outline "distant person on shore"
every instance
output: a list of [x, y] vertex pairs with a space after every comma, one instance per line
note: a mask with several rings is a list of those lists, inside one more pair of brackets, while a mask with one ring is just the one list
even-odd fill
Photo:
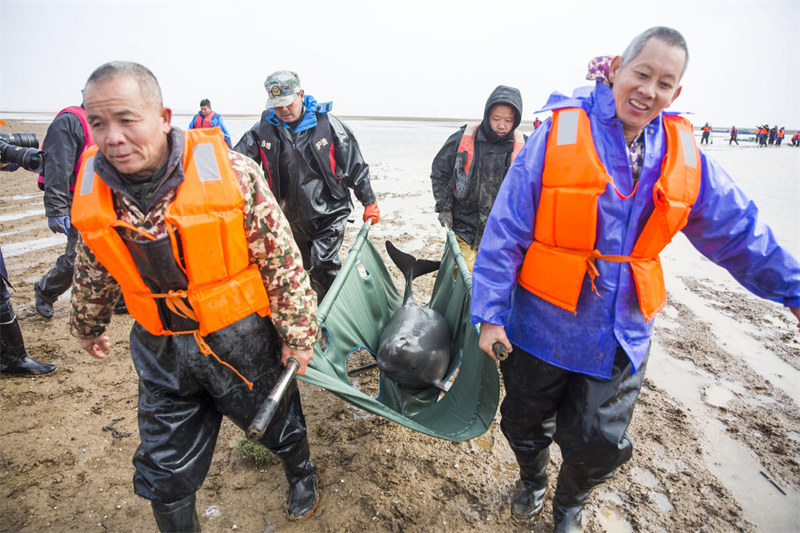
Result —
[[632, 457], [632, 443], [626, 431], [644, 378], [655, 317], [667, 301], [659, 253], [680, 230], [704, 256], [725, 268], [753, 293], [788, 306], [800, 330], [800, 262], [779, 245], [769, 228], [759, 221], [757, 209], [716, 161], [698, 150], [690, 121], [664, 111], [681, 93], [681, 80], [688, 61], [688, 48], [679, 31], [656, 26], [635, 37], [621, 56], [593, 61], [589, 72], [596, 86], [576, 89], [571, 98], [554, 92], [544, 110], [554, 114], [531, 137], [508, 172], [495, 201], [474, 268], [470, 320], [480, 326], [480, 347], [493, 358], [493, 345], [500, 342], [511, 355], [500, 363], [506, 395], [501, 407], [501, 426], [520, 467], [521, 486], [511, 503], [512, 516], [525, 519], [541, 511], [548, 484], [549, 447], [553, 440], [560, 444], [562, 460], [553, 500], [555, 532], [582, 531], [582, 510], [594, 488], [613, 477], [618, 468]]
[[794, 147], [800, 146], [800, 132], [796, 132], [792, 137], [791, 140], [792, 146], [796, 146]]
[[760, 131], [760, 135], [759, 142], [760, 146], [767, 147], [768, 136], [769, 130], [769, 126], [770, 125], [766, 124], [761, 127]]
[[[38, 180], [39, 186], [44, 192], [44, 206], [49, 228], [52, 232], [66, 234], [67, 240], [64, 253], [58, 257], [55, 264], [34, 286], [36, 298], [35, 308], [39, 315], [50, 320], [54, 314], [53, 305], [60, 296], [69, 289], [72, 283], [76, 243], [78, 239], [78, 232], [71, 224], [70, 214], [77, 173], [81, 163], [81, 156], [85, 150], [94, 144], [92, 138], [85, 111], [82, 106], [69, 106], [60, 111], [49, 125], [42, 146], [44, 157], [43, 171]], [[125, 313], [124, 300], [120, 302], [115, 312]]]
[[332, 102], [320, 104], [302, 89], [298, 75], [289, 71], [278, 71], [269, 75], [264, 83], [269, 99], [259, 121], [243, 135], [234, 148], [262, 165], [273, 193], [280, 203], [289, 221], [296, 241], [302, 253], [305, 267], [310, 273], [313, 286], [321, 302], [341, 268], [339, 253], [344, 237], [345, 227], [352, 208], [349, 189], [353, 189], [356, 197], [363, 206], [363, 221], [371, 220], [374, 225], [381, 219], [378, 204], [370, 182], [369, 167], [364, 160], [355, 137], [347, 126], [331, 113]]
[[200, 110], [193, 118], [189, 125], [189, 129], [202, 128], [207, 128], [220, 127], [224, 136], [225, 141], [228, 147], [232, 147], [230, 135], [224, 124], [222, 116], [213, 111], [209, 99], [202, 99], [200, 102]]
[[777, 126], [773, 126], [769, 131], [769, 138], [768, 142], [770, 146], [774, 144], [777, 132]]
[[711, 128], [708, 123], [709, 122], [706, 122], [702, 129], [702, 135], [700, 144], [704, 144], [702, 143], [708, 144], [710, 136]]
[[510, 165], [524, 145], [525, 138], [518, 128], [522, 115], [522, 97], [518, 89], [500, 84], [490, 95], [486, 102], [482, 122], [464, 125], [449, 137], [435, 157], [432, 164], [431, 181], [436, 210], [441, 225], [451, 227], [467, 264], [471, 271], [480, 244], [484, 229], [496, 195]]
[[785, 129], [786, 128], [782, 127], [777, 131], [776, 136], [776, 146], [780, 146], [785, 135]]
[[[11, 286], [8, 280], [8, 275], [1, 248], [0, 249], [0, 376], [28, 376], [52, 373], [56, 369], [55, 365], [43, 363], [35, 360], [29, 356], [24, 345], [24, 341], [19, 323], [10, 300], [10, 294], [7, 287]], [[20, 167], [14, 163], [0, 163], [0, 171], [7, 172], [14, 172]]]
[[535, 119], [533, 123], [534, 130], [538, 128], [542, 123], [540, 119], [537, 117], [535, 117]]
[[730, 132], [730, 136], [729, 145], [733, 142], [735, 142], [738, 146], [739, 144], [737, 138], [738, 140], [738, 131], [736, 127], [732, 125]]
[[[172, 111], [164, 106], [158, 82], [149, 70], [136, 63], [112, 62], [95, 69], [85, 85], [85, 105], [96, 146], [86, 151], [73, 208], [73, 222], [80, 232], [71, 304], [70, 329], [85, 351], [101, 360], [110, 354], [110, 340], [104, 333], [119, 291], [124, 293], [134, 322], [130, 335], [130, 350], [139, 379], [138, 424], [141, 441], [134, 457], [134, 493], [149, 500], [160, 532], [200, 532], [194, 501], [210, 466], [223, 415], [245, 430], [278, 380], [290, 357], [298, 363], [297, 374], [304, 374], [316, 340], [316, 301], [286, 220], [270, 192], [263, 173], [253, 161], [229, 149], [220, 136], [206, 129], [184, 130], [170, 126]], [[300, 520], [312, 514], [318, 505], [317, 469], [310, 456], [305, 422], [296, 381], [292, 380], [260, 442], [281, 459], [289, 486], [288, 514]]]

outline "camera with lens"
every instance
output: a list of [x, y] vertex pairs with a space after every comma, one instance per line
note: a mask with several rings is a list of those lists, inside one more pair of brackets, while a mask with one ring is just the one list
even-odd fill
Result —
[[0, 133], [0, 163], [14, 163], [22, 167], [27, 170], [37, 173], [41, 173], [43, 165], [43, 152], [39, 149], [39, 142], [37, 136], [33, 133], [12, 133], [10, 134]]

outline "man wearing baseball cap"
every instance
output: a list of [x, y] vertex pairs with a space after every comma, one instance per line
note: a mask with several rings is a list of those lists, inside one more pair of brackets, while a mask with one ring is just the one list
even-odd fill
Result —
[[302, 253], [305, 268], [309, 270], [313, 286], [321, 301], [341, 268], [339, 250], [343, 241], [345, 226], [352, 209], [349, 189], [353, 189], [357, 199], [364, 207], [363, 220], [372, 219], [373, 224], [378, 222], [380, 215], [375, 195], [370, 184], [369, 168], [363, 159], [357, 141], [348, 127], [330, 113], [332, 102], [319, 103], [302, 89], [298, 75], [290, 71], [278, 71], [269, 75], [264, 83], [269, 98], [260, 119], [233, 147], [262, 165], [272, 191], [289, 221], [296, 241]]

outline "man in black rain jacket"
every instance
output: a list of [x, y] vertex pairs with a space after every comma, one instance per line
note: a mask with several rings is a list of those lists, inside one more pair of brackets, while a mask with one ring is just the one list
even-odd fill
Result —
[[339, 250], [342, 244], [346, 222], [352, 208], [349, 189], [353, 189], [356, 197], [364, 207], [363, 221], [372, 218], [373, 224], [378, 222], [380, 216], [376, 199], [370, 183], [369, 168], [363, 159], [357, 141], [349, 129], [338, 119], [329, 113], [332, 106], [331, 102], [320, 104], [302, 90], [296, 72], [279, 71], [270, 75], [264, 83], [270, 98], [260, 120], [245, 133], [233, 149], [253, 159], [262, 165], [272, 191], [286, 215], [319, 299], [323, 298], [340, 269]]
[[76, 243], [78, 239], [78, 232], [70, 224], [70, 212], [76, 175], [82, 153], [93, 144], [83, 108], [72, 106], [60, 111], [49, 126], [43, 143], [44, 163], [44, 172], [40, 177], [39, 184], [44, 193], [45, 214], [48, 218], [48, 226], [52, 232], [66, 234], [67, 241], [64, 253], [58, 257], [56, 263], [35, 285], [36, 303], [35, 308], [40, 315], [48, 319], [53, 316], [53, 303], [71, 287]]
[[522, 111], [522, 98], [518, 89], [501, 85], [492, 92], [486, 103], [483, 120], [477, 124], [467, 124], [449, 137], [433, 161], [431, 179], [436, 211], [442, 225], [448, 224], [455, 233], [461, 250], [468, 265], [472, 269], [484, 229], [495, 198], [507, 171], [515, 156], [523, 146], [525, 138], [517, 129], [521, 121]]

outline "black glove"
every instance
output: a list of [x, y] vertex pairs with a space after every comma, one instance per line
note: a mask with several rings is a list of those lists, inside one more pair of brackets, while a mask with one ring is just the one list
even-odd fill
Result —
[[448, 211], [441, 211], [438, 215], [438, 219], [440, 223], [444, 228], [445, 225], [452, 228], [453, 219], [451, 211], [447, 210]]

